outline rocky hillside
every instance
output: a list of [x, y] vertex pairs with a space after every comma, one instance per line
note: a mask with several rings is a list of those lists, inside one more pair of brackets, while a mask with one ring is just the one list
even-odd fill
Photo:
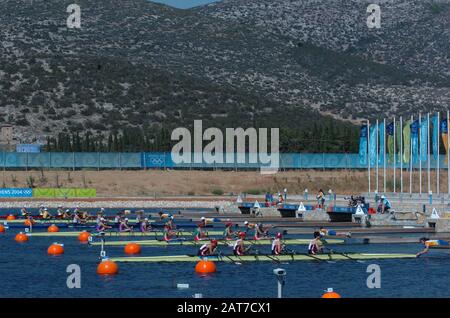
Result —
[[106, 131], [130, 127], [141, 127], [190, 125], [194, 119], [204, 119], [210, 126], [283, 126], [308, 129], [313, 123], [321, 123], [324, 115], [353, 120], [396, 113], [405, 115], [412, 111], [444, 109], [450, 104], [450, 40], [450, 5], [434, 5], [421, 1], [389, 1], [382, 5], [383, 14], [382, 29], [368, 31], [365, 21], [367, 3], [363, 1], [273, 0], [229, 0], [189, 10], [180, 10], [142, 0], [76, 0], [82, 10], [82, 29], [66, 28], [66, 7], [74, 0], [36, 0], [30, 1], [2, 0], [0, 26], [0, 101], [1, 121], [18, 125], [17, 137], [26, 140], [63, 131]]

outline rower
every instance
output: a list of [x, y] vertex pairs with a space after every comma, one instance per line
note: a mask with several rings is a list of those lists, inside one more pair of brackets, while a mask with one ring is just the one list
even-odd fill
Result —
[[140, 224], [140, 231], [143, 232], [148, 232], [152, 230], [152, 228], [148, 218], [146, 218], [142, 220]]
[[51, 219], [51, 217], [52, 217], [47, 208], [44, 208], [43, 211], [42, 215], [42, 219]]
[[69, 209], [66, 209], [63, 214], [62, 218], [64, 219], [68, 219], [71, 218], [71, 214]]
[[324, 228], [325, 227], [320, 227], [319, 231], [322, 236], [330, 236], [345, 237], [350, 238], [351, 236], [351, 232], [337, 232], [333, 230], [329, 230]]
[[229, 222], [230, 223], [226, 223], [224, 233], [223, 232], [224, 237], [226, 240], [230, 240], [234, 238], [235, 236], [235, 234], [232, 229], [233, 223]]
[[74, 213], [72, 223], [75, 224], [81, 224], [85, 222], [83, 221], [78, 213]]
[[122, 214], [119, 210], [119, 213], [118, 211], [114, 219], [114, 223], [119, 224], [122, 220]]
[[42, 216], [44, 212], [44, 205], [40, 205], [40, 207], [38, 211], [40, 216]]
[[144, 218], [144, 213], [143, 215], [144, 211], [142, 210], [138, 210], [140, 211], [136, 211], [136, 223], [140, 223], [142, 222]]
[[170, 216], [168, 220], [165, 224], [165, 226], [169, 228], [170, 231], [175, 230], [176, 226], [174, 223], [174, 217], [172, 216]]
[[253, 238], [254, 240], [258, 240], [263, 239], [263, 238], [268, 236], [268, 230], [266, 229], [265, 228], [262, 223], [258, 223], [255, 228], [255, 233]]
[[244, 223], [245, 230], [246, 228], [245, 233], [249, 234], [248, 233], [249, 231], [255, 229], [257, 225], [253, 223], [248, 223], [250, 222], [246, 221]]
[[424, 245], [424, 249], [420, 252], [416, 254], [416, 257], [420, 257], [420, 256], [425, 254], [428, 253], [430, 248], [434, 246], [449, 246], [450, 244], [449, 242], [442, 240], [431, 240], [425, 237], [421, 237], [423, 238], [420, 238], [419, 242]]
[[198, 252], [198, 256], [208, 256], [213, 255], [217, 248], [218, 242], [218, 241], [214, 239], [209, 242], [211, 243], [206, 243], [200, 247], [200, 248]]
[[204, 227], [203, 223], [198, 223], [198, 225], [196, 229], [195, 229], [193, 233], [195, 242], [196, 241], [203, 240], [208, 237], [207, 233], [203, 232], [203, 227]]
[[106, 219], [102, 217], [98, 220], [98, 222], [96, 228], [97, 231], [99, 232], [103, 232], [107, 230], [112, 228], [111, 226], [107, 225]]
[[165, 241], [169, 241], [173, 239], [173, 238], [177, 238], [177, 234], [172, 230], [170, 229], [166, 226], [164, 226], [163, 240]]
[[277, 233], [274, 240], [273, 240], [271, 249], [272, 253], [272, 255], [281, 255], [283, 251], [283, 244], [281, 243], [282, 235], [281, 233]]
[[236, 241], [233, 247], [233, 254], [236, 256], [244, 256], [247, 250], [245, 249], [244, 240], [246, 236], [246, 233], [244, 232], [240, 232], [238, 236], [239, 237]]
[[56, 214], [58, 219], [59, 217], [59, 219], [63, 218], [64, 212], [63, 208], [62, 206], [58, 206], [57, 209]]
[[159, 214], [160, 220], [164, 220], [164, 219], [173, 217], [172, 215], [168, 213], [164, 213], [161, 211], [157, 214]]
[[315, 233], [314, 231], [314, 239], [310, 241], [310, 243], [308, 247], [308, 254], [312, 254], [314, 255], [322, 252], [323, 248], [323, 241], [322, 243], [320, 232], [316, 231]]
[[130, 232], [132, 231], [132, 227], [128, 224], [128, 218], [124, 218], [126, 219], [121, 220], [119, 224], [119, 232]]
[[30, 214], [24, 206], [21, 210], [21, 215], [24, 217], [26, 217]]

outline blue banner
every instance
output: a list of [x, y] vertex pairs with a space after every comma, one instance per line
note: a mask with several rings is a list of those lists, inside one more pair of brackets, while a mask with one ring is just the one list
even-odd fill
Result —
[[369, 155], [370, 165], [373, 166], [376, 164], [377, 148], [377, 142], [376, 137], [377, 139], [377, 133], [378, 127], [375, 125], [374, 125], [370, 127], [370, 136]]
[[32, 197], [32, 189], [30, 188], [0, 188], [0, 197], [5, 198], [16, 198], [20, 197], [21, 198], [28, 197]]
[[411, 148], [412, 154], [412, 161], [414, 164], [418, 163], [419, 159], [419, 124], [418, 119], [411, 124], [411, 144], [412, 150]]
[[422, 120], [420, 126], [420, 160], [425, 163], [428, 159], [428, 122], [427, 118], [422, 118]]
[[439, 128], [438, 115], [435, 115], [432, 119], [433, 130], [432, 137], [432, 147], [434, 160], [437, 160], [438, 158], [439, 132]]
[[386, 134], [384, 122], [379, 124], [379, 156], [378, 161], [380, 165], [383, 165], [384, 163], [385, 149], [385, 132]]
[[363, 125], [360, 130], [360, 134], [359, 153], [359, 160], [361, 165], [367, 165], [367, 145], [368, 147], [367, 138], [368, 134], [367, 129], [367, 125]]

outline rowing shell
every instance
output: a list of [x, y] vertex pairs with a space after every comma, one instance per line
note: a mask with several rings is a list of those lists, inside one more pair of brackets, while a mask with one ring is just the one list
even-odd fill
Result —
[[[105, 237], [145, 237], [149, 236], [153, 237], [156, 235], [162, 235], [163, 231], [157, 231], [155, 232], [105, 232]], [[37, 232], [27, 233], [27, 235], [34, 237], [68, 237], [77, 236], [83, 232], [79, 231], [72, 231], [70, 232]], [[176, 232], [179, 236], [192, 236], [194, 233], [187, 231]], [[210, 235], [221, 235], [224, 233], [221, 231], [208, 231], [207, 233]], [[92, 232], [92, 235], [99, 236], [97, 232]]]
[[[327, 254], [311, 255], [305, 254], [283, 255], [276, 256], [272, 255], [256, 255], [234, 256], [211, 256], [207, 257], [207, 260], [225, 262], [240, 262], [263, 261], [281, 261], [285, 262], [292, 261], [310, 261], [351, 260], [361, 260], [384, 259], [400, 259], [415, 258], [416, 254], [374, 254], [352, 253], [347, 254]], [[201, 258], [197, 256], [187, 255], [174, 255], [172, 256], [161, 256], [139, 257], [122, 257], [110, 258], [111, 261], [118, 262], [146, 262], [150, 263], [171, 262], [198, 262]]]
[[[157, 246], [180, 245], [186, 245], [199, 246], [209, 242], [208, 240], [200, 241], [184, 240], [186, 241], [180, 240], [165, 241], [153, 240], [144, 240], [138, 241], [107, 241], [103, 244], [109, 246], [122, 246], [126, 245], [130, 243], [136, 243], [143, 246]], [[306, 245], [310, 243], [310, 239], [290, 239], [282, 242], [287, 245]], [[272, 244], [272, 240], [268, 239], [264, 239], [260, 240], [252, 240], [244, 241], [249, 245], [268, 245]], [[343, 240], [335, 239], [326, 240], [328, 244], [343, 244], [346, 242]], [[219, 245], [225, 245], [230, 246], [234, 245], [235, 241], [227, 241], [223, 240], [218, 242]], [[99, 242], [91, 243], [93, 245], [101, 245], [100, 241]]]

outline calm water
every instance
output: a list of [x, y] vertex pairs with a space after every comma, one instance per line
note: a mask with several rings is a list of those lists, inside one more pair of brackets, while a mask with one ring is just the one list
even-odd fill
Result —
[[[191, 297], [196, 293], [201, 293], [206, 297], [276, 297], [276, 283], [272, 270], [278, 266], [287, 269], [287, 279], [285, 290], [285, 297], [319, 297], [327, 287], [332, 287], [345, 297], [450, 297], [450, 268], [448, 255], [442, 252], [433, 253], [429, 258], [405, 260], [387, 260], [359, 262], [351, 261], [344, 261], [332, 263], [306, 262], [296, 262], [288, 264], [252, 263], [241, 265], [218, 263], [218, 273], [208, 277], [200, 277], [194, 273], [194, 263], [155, 264], [135, 263], [119, 263], [120, 273], [113, 277], [105, 278], [95, 274], [98, 261], [99, 247], [92, 247], [79, 243], [75, 237], [63, 238], [52, 238], [34, 237], [26, 244], [18, 244], [13, 239], [17, 231], [13, 230], [0, 236], [0, 274], [2, 285], [0, 289], [0, 297]], [[335, 246], [335, 250], [346, 251], [377, 252], [395, 252], [410, 253], [415, 252], [421, 247], [415, 244], [403, 244], [401, 245], [363, 245]], [[195, 253], [195, 247], [171, 246], [166, 248], [144, 247], [141, 255], [161, 255]], [[81, 268], [82, 289], [67, 289], [66, 284], [67, 275], [66, 267], [71, 264], [78, 264]], [[381, 289], [370, 289], [366, 288], [367, 266], [372, 263], [381, 265]], [[58, 257], [49, 257], [46, 253], [47, 247], [54, 241], [65, 244], [65, 255]], [[123, 256], [123, 247], [108, 247], [107, 251], [109, 256]], [[183, 290], [176, 289], [175, 283], [188, 283], [191, 289]], [[303, 251], [305, 246], [296, 246], [296, 250]], [[269, 246], [260, 248], [261, 252], [268, 250]]]
[[161, 3], [182, 9], [186, 9], [194, 7], [211, 3], [221, 1], [219, 0], [150, 0], [148, 1], [154, 2]]

